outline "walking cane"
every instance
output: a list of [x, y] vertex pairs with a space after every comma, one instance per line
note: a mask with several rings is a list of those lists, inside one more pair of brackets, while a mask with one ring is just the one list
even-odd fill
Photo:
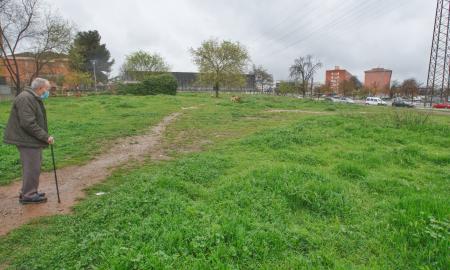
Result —
[[61, 203], [59, 191], [58, 180], [57, 176], [56, 167], [54, 151], [53, 144], [49, 145], [51, 146], [51, 152], [53, 164], [55, 180], [57, 195], [58, 199], [58, 203]]

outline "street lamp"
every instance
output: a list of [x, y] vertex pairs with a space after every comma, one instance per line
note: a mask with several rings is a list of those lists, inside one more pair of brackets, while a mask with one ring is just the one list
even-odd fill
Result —
[[96, 69], [96, 62], [98, 61], [94, 60], [91, 60], [92, 66], [93, 64], [94, 79], [94, 85], [96, 93], [97, 91], [97, 84]]

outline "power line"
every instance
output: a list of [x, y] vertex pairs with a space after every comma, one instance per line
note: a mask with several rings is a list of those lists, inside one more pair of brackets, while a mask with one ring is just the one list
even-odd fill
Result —
[[[308, 36], [314, 35], [314, 33], [316, 33], [321, 29], [329, 26], [335, 24], [340, 20], [344, 18], [349, 17], [365, 8], [368, 2], [365, 2], [365, 3], [356, 7], [351, 9], [352, 11], [344, 15], [340, 15], [340, 17], [336, 17], [331, 14], [328, 16], [336, 19], [327, 22], [323, 24], [317, 25], [312, 27], [312, 30], [309, 30], [309, 34]], [[275, 50], [270, 53], [267, 53], [263, 55], [265, 56], [269, 56], [274, 54], [278, 52], [278, 50]], [[283, 40], [284, 39], [277, 39], [279, 40], [274, 40], [275, 42], [279, 42]], [[294, 31], [289, 32], [293, 34]], [[337, 13], [335, 9], [334, 13]], [[341, 11], [339, 10], [337, 10], [337, 11]], [[297, 30], [299, 29], [294, 29]]]
[[[373, 17], [377, 17], [381, 14], [387, 10], [388, 11], [386, 15], [408, 4], [404, 2], [392, 8], [387, 9], [388, 3], [384, 2], [384, 5], [380, 5], [375, 9], [368, 9], [360, 10], [357, 12], [353, 12], [347, 16], [343, 16], [337, 20], [331, 21], [328, 23], [315, 28], [318, 29], [329, 27], [332, 24], [331, 28], [327, 28], [330, 30], [340, 27], [340, 29], [346, 29], [343, 31], [347, 32], [352, 31], [353, 28], [359, 25], [355, 22], [360, 18], [365, 18], [365, 21], [370, 21]], [[284, 48], [280, 50], [275, 51], [271, 54], [267, 54], [264, 56], [272, 56], [278, 53], [282, 52], [286, 52], [286, 49], [299, 44], [308, 40], [313, 37], [318, 31], [314, 31], [307, 36], [290, 44]], [[318, 40], [326, 39], [327, 36], [321, 35]], [[351, 25], [348, 27], [341, 27], [344, 25]], [[338, 32], [342, 35], [342, 31]], [[368, 16], [365, 15], [369, 12]]]
[[[352, 21], [347, 21], [345, 25], [337, 25], [334, 27], [330, 29], [333, 30], [337, 28], [339, 29], [337, 26], [341, 26], [340, 29], [345, 29], [346, 30], [337, 32], [341, 35], [345, 33], [345, 34], [353, 30], [353, 27], [357, 24], [350, 22]], [[385, 6], [379, 6], [377, 10], [376, 10], [368, 16], [362, 16], [365, 14], [360, 14], [362, 15], [358, 17], [361, 17], [367, 20], [368, 19], [372, 19], [373, 17], [377, 17], [387, 10]], [[397, 6], [387, 11], [386, 15], [395, 10], [404, 6], [409, 3], [405, 2], [402, 3], [396, 2]], [[327, 38], [325, 35], [321, 35], [316, 41], [321, 41]], [[349, 25], [351, 26], [346, 26]]]
[[296, 40], [283, 48], [282, 50], [285, 50], [297, 44], [310, 38], [318, 33], [322, 33], [323, 28], [324, 29], [329, 29], [335, 27], [340, 23], [345, 20], [352, 17], [360, 12], [364, 13], [366, 11], [370, 9], [371, 7], [369, 2], [365, 2], [365, 3], [359, 6], [354, 9], [349, 13], [343, 16], [339, 17], [336, 18], [327, 23], [314, 28], [308, 32], [310, 33], [306, 35], [306, 36]]
[[[298, 15], [297, 12], [303, 11], [303, 14], [309, 14], [314, 8], [313, 3], [316, 3], [312, 1], [309, 1], [307, 5], [302, 7], [291, 13], [291, 15], [287, 16], [286, 16], [276, 24], [273, 26], [268, 30], [258, 36], [257, 38], [250, 41], [251, 43], [259, 41], [260, 39], [264, 37], [264, 34], [274, 31], [280, 28], [284, 23], [289, 21], [290, 20], [296, 15]], [[301, 17], [302, 19], [305, 17]]]
[[[277, 42], [285, 40], [287, 38], [291, 37], [292, 34], [306, 27], [312, 21], [305, 21], [303, 24], [299, 25], [293, 29], [287, 32], [286, 32], [277, 38], [271, 39], [269, 40], [272, 41]], [[335, 10], [330, 14], [328, 15], [332, 18], [334, 14], [347, 10], [348, 8], [353, 6], [350, 2], [350, 5], [343, 5], [339, 6], [339, 8]], [[365, 2], [364, 1], [363, 6], [367, 4], [369, 2]], [[314, 18], [315, 21], [318, 18]], [[349, 4], [348, 2], [345, 4]]]
[[[267, 55], [267, 56], [276, 54], [282, 51], [284, 51], [294, 46], [304, 42], [308, 40], [318, 33], [322, 33], [321, 29], [322, 30], [327, 28], [332, 30], [338, 27], [343, 22], [349, 20], [353, 21], [352, 25], [356, 25], [354, 21], [355, 19], [360, 17], [371, 11], [373, 15], [373, 9], [371, 5], [365, 6], [366, 5], [361, 5], [348, 14], [344, 16], [339, 17], [325, 24], [315, 28], [307, 35], [299, 39], [298, 39], [279, 50], [277, 50]], [[380, 10], [380, 7], [385, 8], [379, 5], [377, 10]]]

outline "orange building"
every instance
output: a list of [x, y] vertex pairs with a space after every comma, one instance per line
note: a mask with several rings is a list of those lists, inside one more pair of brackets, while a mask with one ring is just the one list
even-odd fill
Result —
[[381, 95], [385, 93], [387, 93], [390, 88], [392, 75], [392, 70], [390, 70], [382, 68], [375, 68], [373, 69], [365, 72], [365, 80], [364, 87], [372, 91], [374, 95]]
[[[47, 78], [55, 88], [57, 84], [61, 84], [62, 78], [70, 73], [70, 62], [67, 56], [65, 55], [54, 54], [42, 67], [39, 73], [39, 77]], [[22, 85], [29, 85], [31, 79], [34, 75], [36, 71], [37, 67], [36, 61], [32, 53], [22, 53], [20, 54], [16, 54], [16, 58]], [[12, 80], [10, 75], [5, 64], [6, 59], [0, 57], [0, 77], [3, 77], [8, 84], [12, 86]], [[10, 55], [9, 59], [13, 59]]]
[[342, 69], [338, 66], [336, 66], [334, 70], [327, 70], [326, 73], [326, 84], [334, 93], [338, 93], [342, 92], [342, 83], [351, 79], [352, 78], [352, 74], [347, 71], [348, 70]]

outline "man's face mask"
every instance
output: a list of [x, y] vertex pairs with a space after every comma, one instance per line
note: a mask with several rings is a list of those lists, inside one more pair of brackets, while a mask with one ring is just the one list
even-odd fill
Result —
[[43, 100], [44, 100], [48, 99], [50, 94], [48, 90], [47, 90], [39, 97]]

